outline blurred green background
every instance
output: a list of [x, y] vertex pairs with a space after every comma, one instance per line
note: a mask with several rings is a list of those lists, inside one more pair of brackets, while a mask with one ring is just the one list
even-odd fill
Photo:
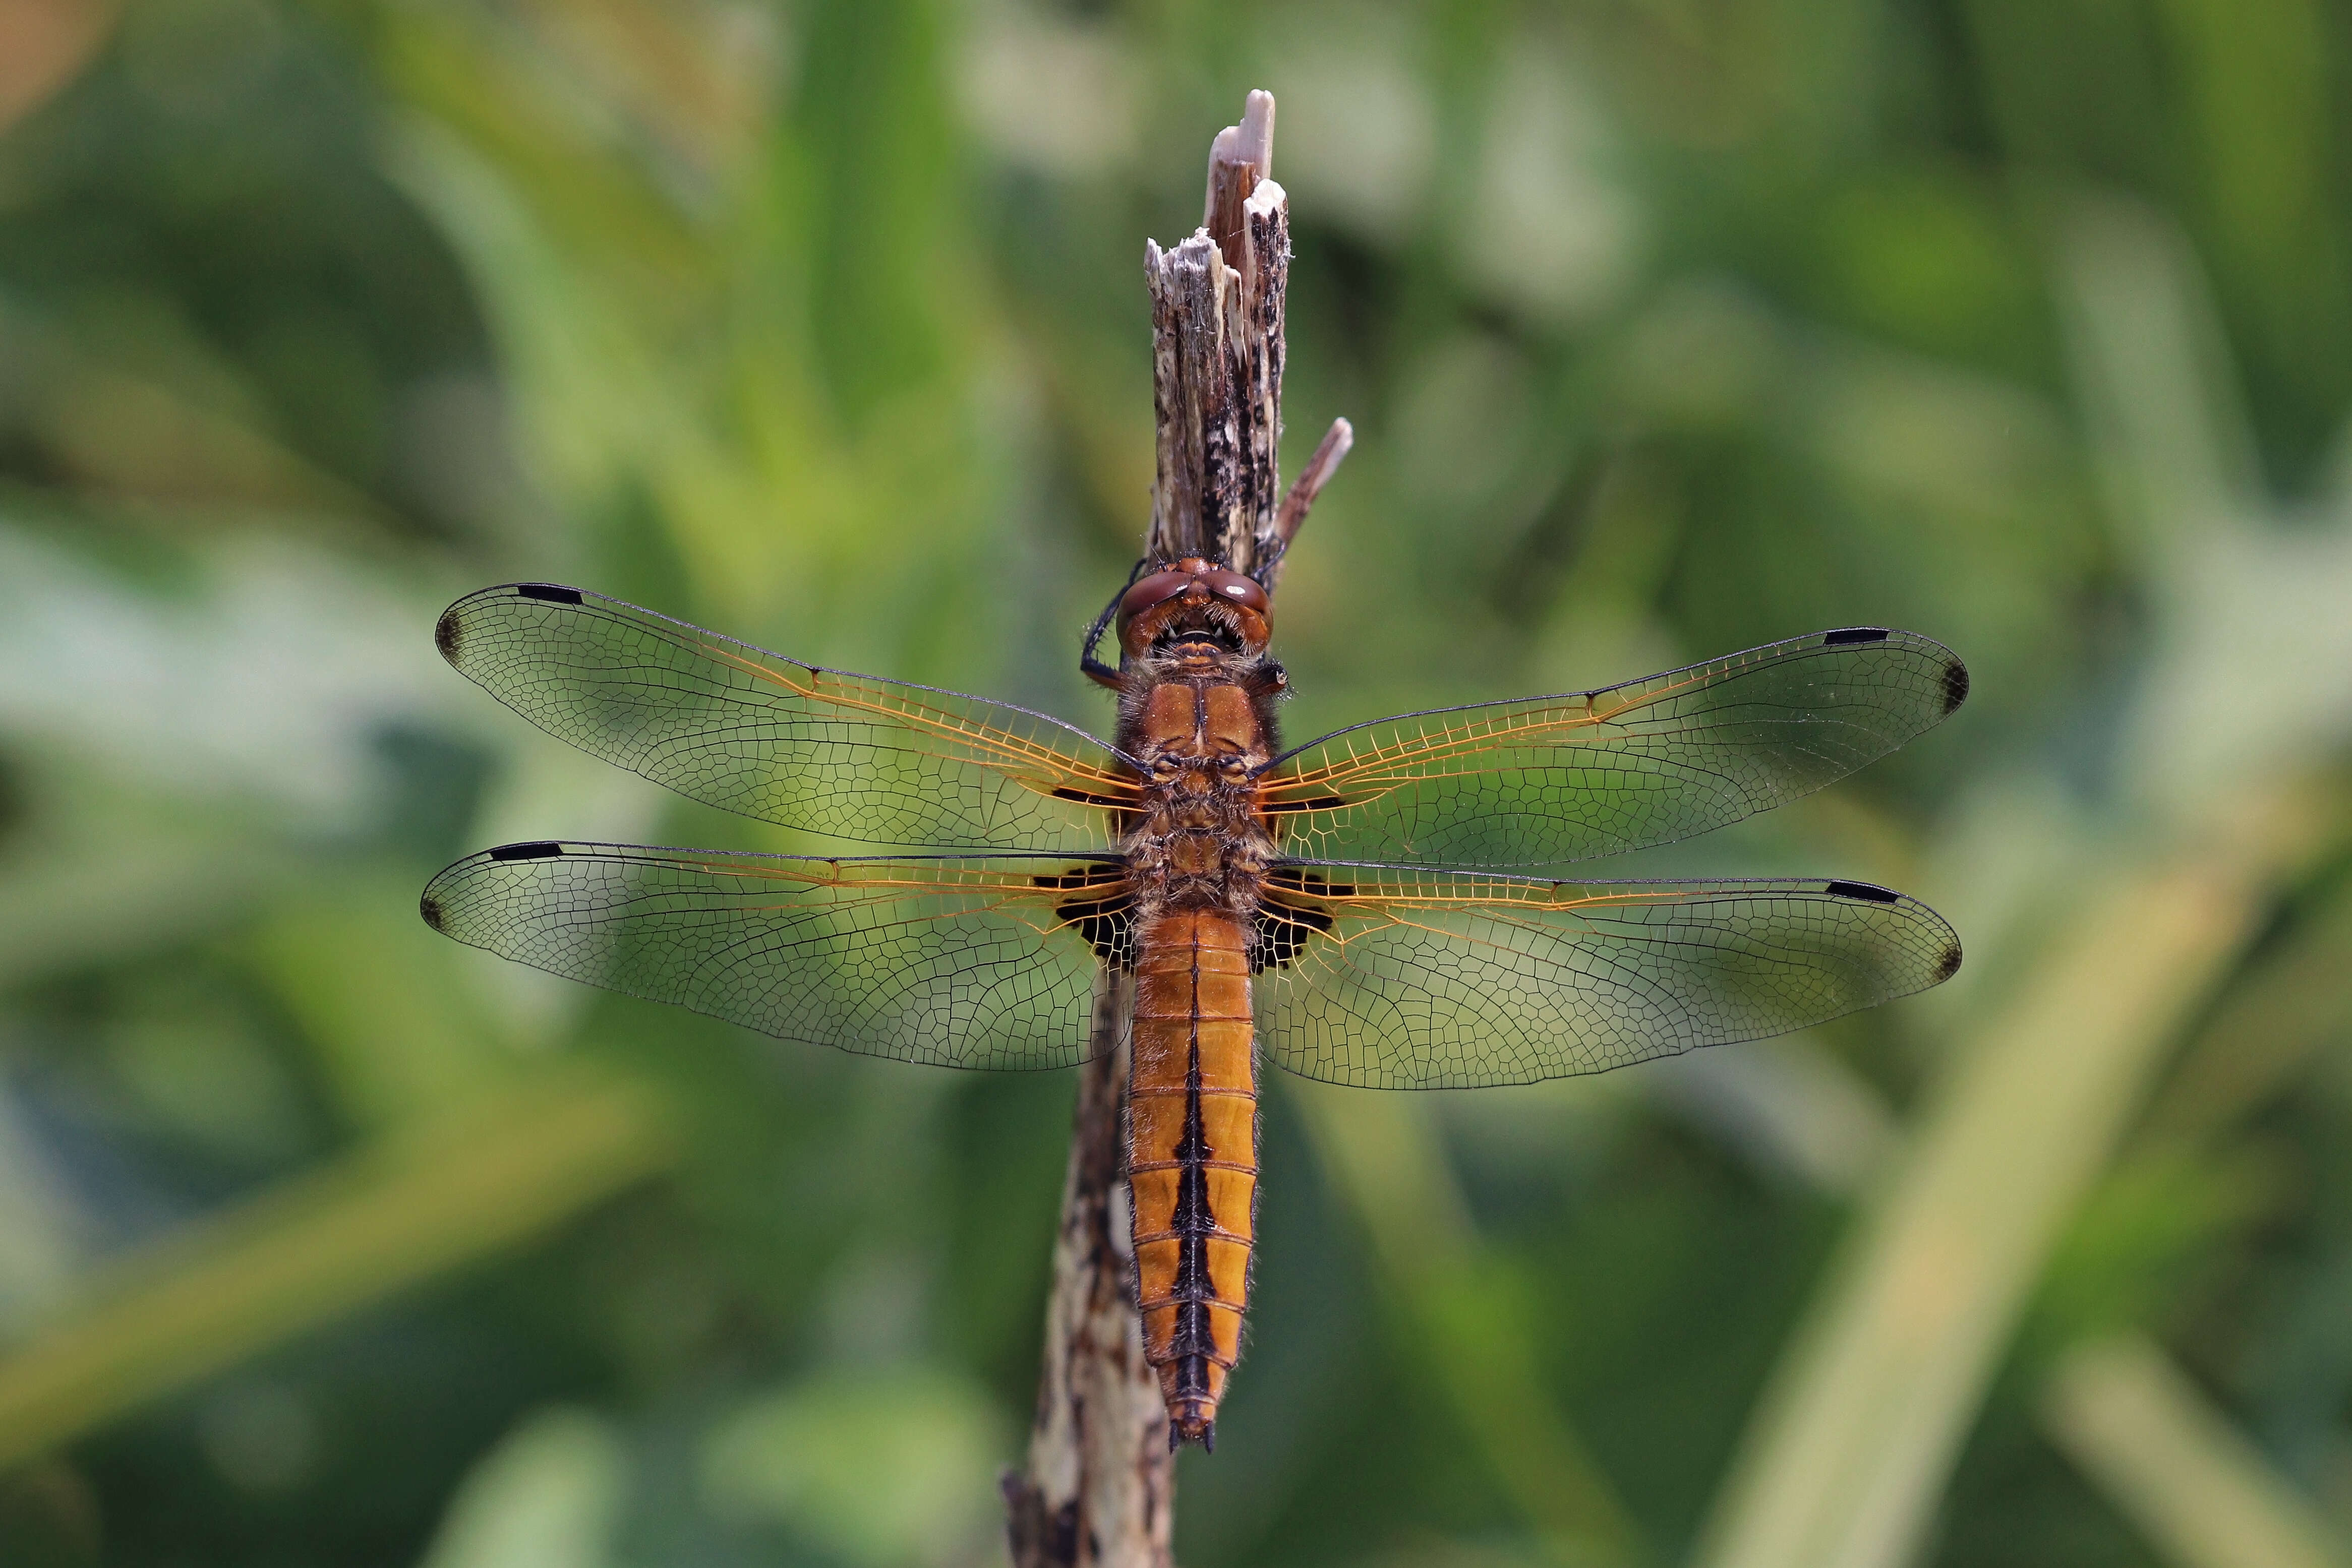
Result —
[[1342, 413], [1360, 441], [1293, 555], [1279, 609], [1296, 736], [1404, 707], [1593, 685], [1827, 625], [1895, 623], [1960, 650], [1977, 694], [1955, 722], [1826, 795], [1625, 871], [1822, 872], [1903, 886], [1956, 922], [1970, 961], [1941, 991], [1790, 1039], [1538, 1090], [1400, 1097], [1273, 1085], [1255, 1338], [1210, 1456], [1182, 1459], [1177, 1549], [1186, 1564], [2189, 1565], [2352, 1563], [2352, 7], [2300, 0], [1655, 0], [1328, 6], [928, 0], [0, 0], [0, 1562], [170, 1568], [866, 1568], [1000, 1562], [994, 1479], [1026, 1432], [1073, 1081], [922, 1071], [798, 1048], [550, 980], [433, 937], [414, 914], [426, 875], [481, 844], [550, 835], [762, 848], [766, 829], [695, 810], [542, 737], [440, 664], [428, 632], [446, 601], [519, 576], [583, 583], [797, 655], [1112, 720], [1075, 671], [1077, 632], [1133, 559], [1152, 468], [1143, 244], [1194, 226], [1209, 138], [1262, 85], [1281, 102], [1275, 168], [1294, 204], [1288, 460]]

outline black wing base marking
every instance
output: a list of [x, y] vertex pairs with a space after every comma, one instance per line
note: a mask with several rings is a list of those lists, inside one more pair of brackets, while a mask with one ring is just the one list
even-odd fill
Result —
[[1332, 929], [1336, 917], [1317, 900], [1349, 897], [1355, 891], [1352, 885], [1334, 882], [1321, 874], [1294, 866], [1276, 866], [1267, 875], [1253, 926], [1250, 962], [1253, 976], [1292, 964], [1313, 937]]
[[1073, 872], [1032, 878], [1039, 888], [1077, 891], [1083, 895], [1060, 901], [1054, 906], [1059, 922], [1076, 931], [1101, 963], [1119, 973], [1133, 972], [1138, 959], [1134, 903], [1123, 866], [1116, 862], [1098, 862]]

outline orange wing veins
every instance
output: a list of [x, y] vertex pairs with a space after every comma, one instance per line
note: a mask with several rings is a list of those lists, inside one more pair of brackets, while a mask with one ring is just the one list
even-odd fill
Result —
[[699, 644], [701, 653], [753, 678], [782, 687], [808, 702], [889, 720], [926, 735], [961, 745], [983, 762], [1042, 796], [1115, 809], [1132, 807], [1141, 800], [1137, 780], [1128, 775], [1083, 766], [1067, 755], [1002, 727], [918, 702], [891, 699], [886, 689], [862, 688], [854, 677], [845, 678], [831, 671], [792, 665], [808, 671], [808, 679], [796, 679], [775, 667], [740, 655], [725, 646], [706, 642]]

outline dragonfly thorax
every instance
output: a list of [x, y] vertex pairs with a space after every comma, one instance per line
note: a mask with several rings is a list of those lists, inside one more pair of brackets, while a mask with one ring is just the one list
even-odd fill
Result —
[[1276, 752], [1273, 708], [1284, 683], [1271, 659], [1209, 644], [1185, 643], [1131, 662], [1121, 706], [1120, 747], [1143, 770], [1142, 809], [1126, 843], [1129, 876], [1142, 917], [1169, 909], [1219, 910], [1246, 920], [1256, 907], [1259, 881], [1275, 848], [1257, 806], [1256, 773]]

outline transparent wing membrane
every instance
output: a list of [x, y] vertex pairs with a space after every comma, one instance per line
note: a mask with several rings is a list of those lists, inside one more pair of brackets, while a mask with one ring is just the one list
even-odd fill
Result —
[[1966, 697], [1969, 675], [1958, 659], [1937, 643], [1906, 632], [1864, 628], [1812, 634], [1595, 692], [1493, 703], [1384, 719], [1328, 735], [1279, 760], [1263, 781], [1262, 798], [1291, 852], [1306, 859], [1471, 866], [1556, 865], [1702, 834], [1809, 793], [1885, 755], [1946, 718]]
[[[1259, 799], [1292, 854], [1271, 873], [1254, 941], [1260, 1049], [1286, 1069], [1333, 1082], [1394, 1088], [1527, 1083], [1799, 1029], [1937, 984], [1958, 967], [1958, 940], [1932, 910], [1890, 891], [1849, 882], [1570, 883], [1444, 867], [1555, 864], [1702, 833], [1822, 787], [1938, 723], [1966, 698], [1968, 674], [1948, 649], [1909, 633], [1866, 628], [1814, 634], [1608, 689], [1405, 716], [1333, 733], [1278, 760], [1259, 781]], [[782, 1038], [911, 1061], [1004, 1070], [1064, 1066], [1084, 1060], [1098, 971], [1135, 966], [1141, 936], [1118, 840], [1143, 803], [1137, 777], [1103, 744], [1050, 717], [971, 696], [807, 666], [597, 594], [519, 583], [470, 595], [444, 613], [436, 639], [451, 664], [544, 730], [699, 801], [779, 823], [910, 853], [833, 859], [551, 841], [504, 846], [448, 866], [425, 889], [424, 916], [448, 936], [571, 978], [694, 1009]]]
[[570, 978], [706, 1013], [780, 1038], [911, 1061], [965, 1068], [1034, 1069], [1071, 1065], [1087, 1057], [1096, 961], [1079, 915], [1065, 916], [1063, 904], [1100, 905], [1105, 896], [1103, 868], [1058, 857], [1010, 856], [964, 861], [818, 859], [571, 842], [509, 845], [463, 859], [436, 874], [422, 896], [425, 921], [452, 938]]
[[1283, 1067], [1314, 1079], [1364, 1087], [1427, 1088], [1512, 1084], [1592, 1072], [1686, 1051], [1784, 1033], [1935, 986], [1958, 969], [1961, 948], [1949, 925], [1916, 900], [1866, 884], [1825, 880], [1574, 883], [1398, 868], [1322, 865], [1279, 872], [1261, 927], [1261, 950], [1272, 962], [1255, 982], [1261, 1051]]
[[1136, 804], [1136, 786], [1099, 741], [1051, 717], [971, 696], [803, 664], [601, 595], [551, 585], [518, 584], [486, 590], [453, 604], [436, 626], [436, 644], [454, 666], [544, 731], [708, 805], [852, 841], [904, 848], [1085, 852], [1116, 849], [1115, 811]]

